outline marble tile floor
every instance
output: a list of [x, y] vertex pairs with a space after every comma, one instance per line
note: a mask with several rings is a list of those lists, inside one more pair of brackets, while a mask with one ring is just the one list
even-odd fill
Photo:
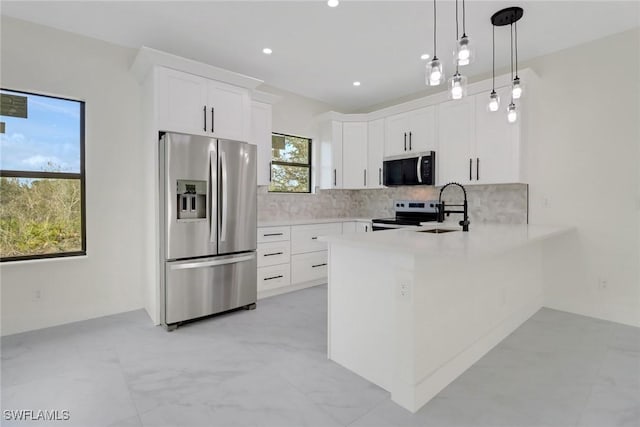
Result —
[[[1, 340], [2, 426], [245, 426], [302, 427], [362, 426], [377, 427], [408, 426], [583, 426], [587, 427], [640, 426], [640, 329], [547, 309], [541, 310], [414, 415], [391, 402], [389, 393], [326, 359], [326, 287], [322, 286], [259, 301], [256, 311], [240, 311], [186, 325], [171, 333], [152, 326], [143, 310], [5, 337]], [[5, 420], [4, 409], [70, 410], [70, 420], [50, 422], [17, 422]]]

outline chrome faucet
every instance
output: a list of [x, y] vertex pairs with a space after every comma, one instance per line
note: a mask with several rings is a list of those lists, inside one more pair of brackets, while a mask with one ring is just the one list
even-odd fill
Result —
[[[468, 213], [467, 196], [466, 189], [459, 183], [452, 182], [445, 185], [441, 188], [438, 202], [437, 206], [438, 210], [438, 217], [437, 221], [441, 223], [444, 221], [445, 213], [448, 217], [452, 213], [459, 213], [463, 214], [463, 220], [459, 222], [459, 225], [462, 226], [463, 232], [468, 232], [470, 222], [468, 218]], [[447, 205], [453, 207], [462, 207], [464, 210], [446, 210], [446, 206], [444, 201], [442, 201], [442, 195], [444, 190], [451, 185], [457, 186], [461, 188], [464, 194], [464, 201], [462, 205]]]

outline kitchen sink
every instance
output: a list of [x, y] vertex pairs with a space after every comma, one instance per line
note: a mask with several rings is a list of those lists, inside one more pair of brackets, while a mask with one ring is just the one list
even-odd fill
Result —
[[438, 234], [451, 232], [458, 231], [460, 230], [454, 229], [439, 229], [435, 228], [437, 229], [418, 230], [418, 232], [427, 233]]

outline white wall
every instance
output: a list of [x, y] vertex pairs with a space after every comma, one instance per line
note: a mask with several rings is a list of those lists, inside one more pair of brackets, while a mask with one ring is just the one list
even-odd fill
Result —
[[[139, 166], [143, 158], [139, 132], [139, 84], [128, 72], [135, 51], [106, 43], [3, 16], [1, 22], [1, 86], [7, 88], [79, 99], [86, 102], [86, 178], [87, 256], [81, 258], [5, 263], [0, 266], [2, 310], [1, 331], [3, 335], [141, 308], [141, 292], [143, 240], [141, 230], [145, 221], [139, 200], [142, 188]], [[35, 299], [36, 291], [40, 291], [41, 299]]]
[[[526, 64], [540, 76], [541, 83], [534, 93], [527, 93], [536, 104], [533, 108], [533, 125], [529, 133], [530, 219], [532, 223], [568, 224], [577, 226], [579, 250], [584, 271], [576, 283], [549, 281], [546, 291], [546, 306], [624, 323], [640, 326], [640, 220], [639, 155], [640, 139], [640, 30], [636, 29], [536, 59]], [[558, 256], [577, 255], [564, 253]]]

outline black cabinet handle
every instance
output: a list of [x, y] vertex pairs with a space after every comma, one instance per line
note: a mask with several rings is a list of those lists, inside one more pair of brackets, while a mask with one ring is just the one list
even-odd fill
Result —
[[364, 171], [364, 185], [365, 187], [367, 182], [366, 175], [366, 168]]
[[479, 158], [475, 159], [477, 160], [476, 165], [476, 180], [479, 180]]
[[312, 240], [317, 240], [318, 238], [316, 235], [315, 237], [311, 237]]
[[409, 149], [411, 152], [412, 148], [412, 132], [409, 132]]
[[283, 275], [277, 275], [279, 276], [268, 277], [263, 279], [264, 281], [277, 279], [282, 278], [283, 278]]
[[203, 130], [206, 132], [207, 131], [206, 120], [206, 104], [203, 108], [204, 124]]
[[267, 233], [269, 234], [264, 234], [262, 235], [266, 237], [271, 236], [281, 236], [284, 234], [282, 233]]
[[368, 225], [365, 225], [365, 232], [368, 232]]
[[382, 168], [379, 168], [379, 185], [382, 185]]
[[471, 182], [472, 178], [472, 160], [470, 157], [469, 162], [469, 179]]
[[338, 170], [334, 169], [334, 186], [337, 186], [337, 171]]
[[211, 130], [212, 134], [214, 132], [215, 120], [215, 116], [214, 107], [212, 107], [211, 110], [211, 119], [212, 123], [211, 126]]
[[269, 162], [269, 182], [273, 181], [272, 180], [272, 166], [273, 166], [272, 162]]
[[327, 264], [328, 263], [324, 263], [320, 264], [312, 265], [312, 268], [318, 268], [316, 267], [326, 266]]
[[282, 252], [279, 252], [275, 253], [266, 254], [262, 255], [265, 257], [272, 256], [281, 255], [284, 253]]
[[404, 151], [407, 151], [407, 134], [405, 131], [404, 136]]

